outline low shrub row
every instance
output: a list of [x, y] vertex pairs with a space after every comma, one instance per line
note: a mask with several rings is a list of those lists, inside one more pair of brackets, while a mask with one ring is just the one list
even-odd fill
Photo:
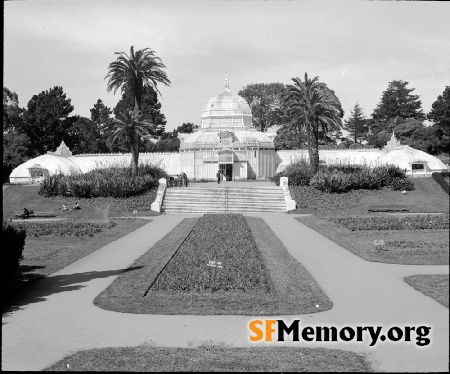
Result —
[[414, 186], [412, 182], [408, 180], [405, 172], [398, 167], [393, 165], [387, 165], [372, 167], [365, 165], [341, 164], [329, 165], [321, 165], [318, 172], [312, 173], [308, 160], [301, 159], [288, 165], [284, 171], [275, 175], [272, 179], [278, 185], [281, 177], [285, 176], [289, 178], [289, 185], [294, 186], [310, 186], [321, 191], [331, 193], [340, 193], [352, 190], [363, 189], [377, 189], [383, 187], [388, 187], [394, 190], [414, 190]]
[[434, 229], [449, 229], [449, 214], [445, 215], [422, 215], [398, 218], [394, 217], [388, 217], [384, 216], [378, 217], [347, 217], [331, 219], [331, 221], [341, 225], [352, 231], [361, 230], [411, 230]]
[[68, 176], [61, 174], [53, 175], [45, 178], [40, 187], [39, 194], [46, 196], [44, 197], [57, 196], [82, 198], [105, 197], [125, 198], [138, 195], [157, 187], [159, 179], [167, 176], [166, 172], [157, 166], [149, 164], [141, 164], [139, 167], [139, 174], [136, 176], [131, 176], [131, 171], [129, 167], [112, 167], [93, 170], [85, 174]]
[[64, 236], [93, 236], [97, 233], [101, 232], [105, 229], [113, 228], [118, 224], [113, 221], [103, 222], [93, 222], [71, 221], [56, 221], [58, 222], [35, 223], [17, 224], [16, 227], [27, 233], [25, 234], [32, 237], [51, 236], [61, 237]]
[[1, 279], [2, 283], [12, 278], [16, 272], [19, 266], [21, 260], [26, 238], [26, 232], [21, 228], [12, 226], [8, 221], [3, 219], [2, 226], [2, 241], [3, 243], [1, 253]]
[[158, 277], [150, 289], [152, 291], [162, 290], [167, 291], [226, 291], [233, 290], [270, 292], [271, 284], [266, 267], [245, 219], [242, 214], [206, 214], [198, 222], [179, 249]]
[[435, 181], [442, 187], [447, 194], [450, 194], [449, 181], [449, 172], [443, 172], [439, 173], [435, 172], [437, 173], [432, 173], [432, 176]]

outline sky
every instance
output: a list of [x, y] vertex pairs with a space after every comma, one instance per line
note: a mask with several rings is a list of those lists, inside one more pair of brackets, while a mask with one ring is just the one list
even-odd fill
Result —
[[448, 24], [450, 17], [450, 2], [270, 1], [196, 1], [192, 0], [102, 1], [47, 1], [4, 1], [4, 85], [18, 94], [19, 106], [26, 107], [32, 96], [60, 85], [75, 108], [71, 115], [90, 117], [90, 110], [99, 98], [111, 109], [117, 104], [121, 93], [106, 92], [108, 65], [117, 58], [116, 52], [129, 52], [132, 45], [136, 49], [150, 48], [161, 58], [171, 83], [170, 87], [158, 85], [162, 110], [167, 120], [166, 130], [172, 130], [186, 122], [200, 124], [202, 106], [212, 96], [222, 91], [226, 70], [232, 91], [236, 93], [248, 84], [279, 82], [290, 85], [292, 77], [316, 76], [337, 94], [347, 117], [357, 101], [367, 116], [371, 115], [391, 80], [404, 80], [420, 98], [424, 112], [429, 113], [432, 104], [450, 83], [450, 35]]

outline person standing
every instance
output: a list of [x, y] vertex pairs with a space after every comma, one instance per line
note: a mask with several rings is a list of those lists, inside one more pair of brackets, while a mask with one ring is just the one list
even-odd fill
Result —
[[222, 179], [222, 183], [225, 184], [226, 180], [226, 176], [223, 172], [221, 179]]
[[216, 175], [217, 179], [217, 183], [220, 184], [221, 178], [221, 174], [220, 170], [219, 170]]

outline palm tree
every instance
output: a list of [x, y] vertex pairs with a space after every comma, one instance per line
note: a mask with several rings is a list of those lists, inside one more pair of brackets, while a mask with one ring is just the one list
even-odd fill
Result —
[[319, 154], [318, 150], [319, 130], [321, 130], [325, 133], [331, 130], [341, 129], [343, 113], [339, 100], [332, 91], [324, 83], [320, 83], [317, 78], [309, 79], [306, 72], [304, 81], [296, 77], [291, 79], [295, 85], [287, 85], [287, 91], [282, 100], [283, 107], [286, 109], [289, 115], [294, 115], [299, 118], [303, 125], [307, 136], [307, 142], [311, 168], [317, 173], [319, 166]]
[[132, 175], [137, 175], [138, 167], [139, 145], [139, 138], [149, 134], [153, 124], [149, 119], [143, 118], [142, 112], [138, 110], [128, 111], [129, 112], [120, 113], [113, 119], [111, 121], [114, 127], [114, 130], [111, 136], [112, 143], [119, 137], [124, 136], [130, 147], [132, 156], [131, 167]]
[[[142, 102], [144, 91], [144, 87], [150, 87], [156, 90], [160, 94], [157, 85], [158, 82], [170, 86], [170, 82], [166, 73], [162, 70], [166, 66], [162, 63], [160, 58], [154, 55], [155, 52], [148, 48], [138, 50], [135, 54], [133, 45], [131, 47], [129, 56], [124, 52], [116, 52], [119, 56], [116, 61], [112, 62], [108, 67], [109, 71], [105, 79], [109, 78], [107, 85], [107, 93], [114, 89], [114, 95], [120, 87], [122, 93], [127, 89], [134, 97], [134, 110], [138, 112], [142, 111]], [[131, 149], [132, 153], [132, 160], [135, 164], [132, 168], [133, 173], [137, 173], [137, 169], [139, 153], [139, 138], [135, 143], [136, 134], [129, 133], [130, 144], [136, 145], [135, 150]], [[129, 131], [133, 131], [135, 127], [131, 126]]]

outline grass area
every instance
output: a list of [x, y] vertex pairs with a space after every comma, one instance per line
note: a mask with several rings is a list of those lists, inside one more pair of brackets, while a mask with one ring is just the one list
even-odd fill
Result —
[[[40, 279], [59, 270], [83, 257], [140, 227], [149, 222], [149, 220], [135, 219], [115, 219], [117, 225], [109, 229], [105, 229], [91, 237], [89, 236], [80, 236], [76, 237], [70, 236], [57, 237], [48, 235], [37, 237], [27, 236], [23, 253], [23, 259], [13, 280], [2, 289], [3, 308], [2, 313], [14, 310], [20, 302], [21, 297], [26, 294], [31, 284]], [[42, 226], [46, 223], [38, 223]]]
[[292, 198], [297, 202], [298, 209], [288, 212], [292, 214], [301, 213], [329, 213], [333, 214], [338, 213], [368, 213], [369, 207], [378, 207], [403, 206], [410, 212], [418, 213], [449, 212], [449, 197], [443, 190], [439, 184], [432, 178], [415, 178], [410, 180], [414, 183], [415, 190], [409, 191], [404, 195], [399, 191], [394, 191], [387, 188], [383, 188], [378, 190], [355, 190], [343, 193], [324, 193], [309, 186], [290, 186]]
[[[448, 229], [430, 230], [432, 229], [409, 231], [411, 230], [374, 230], [352, 231], [336, 223], [332, 222], [333, 216], [311, 216], [307, 217], [296, 217], [298, 221], [315, 230], [331, 240], [355, 254], [366, 260], [376, 262], [412, 265], [444, 265], [449, 264], [449, 250]], [[385, 244], [382, 248], [373, 244], [375, 240], [384, 240]]]
[[[216, 314], [249, 315], [300, 314], [312, 313], [331, 309], [332, 303], [308, 271], [291, 256], [273, 232], [261, 218], [246, 217], [246, 220], [270, 277], [272, 287], [270, 292], [255, 290], [244, 291], [240, 290], [197, 291], [169, 291], [151, 290], [146, 294], [150, 286], [191, 232], [198, 221], [197, 218], [185, 219], [165, 237], [152, 247], [131, 266], [134, 270], [122, 273], [113, 283], [94, 300], [95, 304], [104, 309], [127, 313], [156, 314], [183, 314], [206, 315]], [[222, 278], [227, 278], [227, 267], [216, 270], [222, 272]], [[247, 248], [238, 248], [245, 255]], [[211, 231], [204, 234], [214, 236], [215, 232]], [[209, 257], [204, 262], [204, 267], [207, 268]]]
[[404, 281], [415, 289], [424, 294], [434, 299], [442, 305], [449, 308], [449, 274], [417, 274], [419, 275], [414, 275], [404, 278]]
[[139, 347], [105, 348], [81, 351], [64, 358], [43, 371], [102, 371], [159, 372], [182, 371], [205, 372], [231, 372], [235, 371], [246, 372], [373, 372], [364, 356], [351, 352], [337, 349], [276, 347], [252, 348], [235, 348], [224, 346], [203, 346], [195, 348], [185, 348], [138, 346]]
[[[48, 212], [53, 212], [57, 218], [67, 218], [82, 219], [87, 218], [106, 219], [125, 215], [132, 216], [134, 210], [137, 210], [136, 216], [152, 216], [159, 215], [159, 213], [151, 211], [151, 204], [154, 200], [156, 195], [156, 189], [148, 192], [141, 195], [128, 198], [103, 198], [103, 197], [88, 199], [84, 199], [56, 197], [48, 198], [38, 194], [39, 187], [35, 186], [15, 185], [3, 185], [3, 217], [7, 219], [13, 219], [15, 212], [20, 211], [25, 207], [29, 210]], [[64, 202], [70, 209], [76, 201], [80, 204], [81, 209], [77, 211], [63, 211], [62, 208]]]

